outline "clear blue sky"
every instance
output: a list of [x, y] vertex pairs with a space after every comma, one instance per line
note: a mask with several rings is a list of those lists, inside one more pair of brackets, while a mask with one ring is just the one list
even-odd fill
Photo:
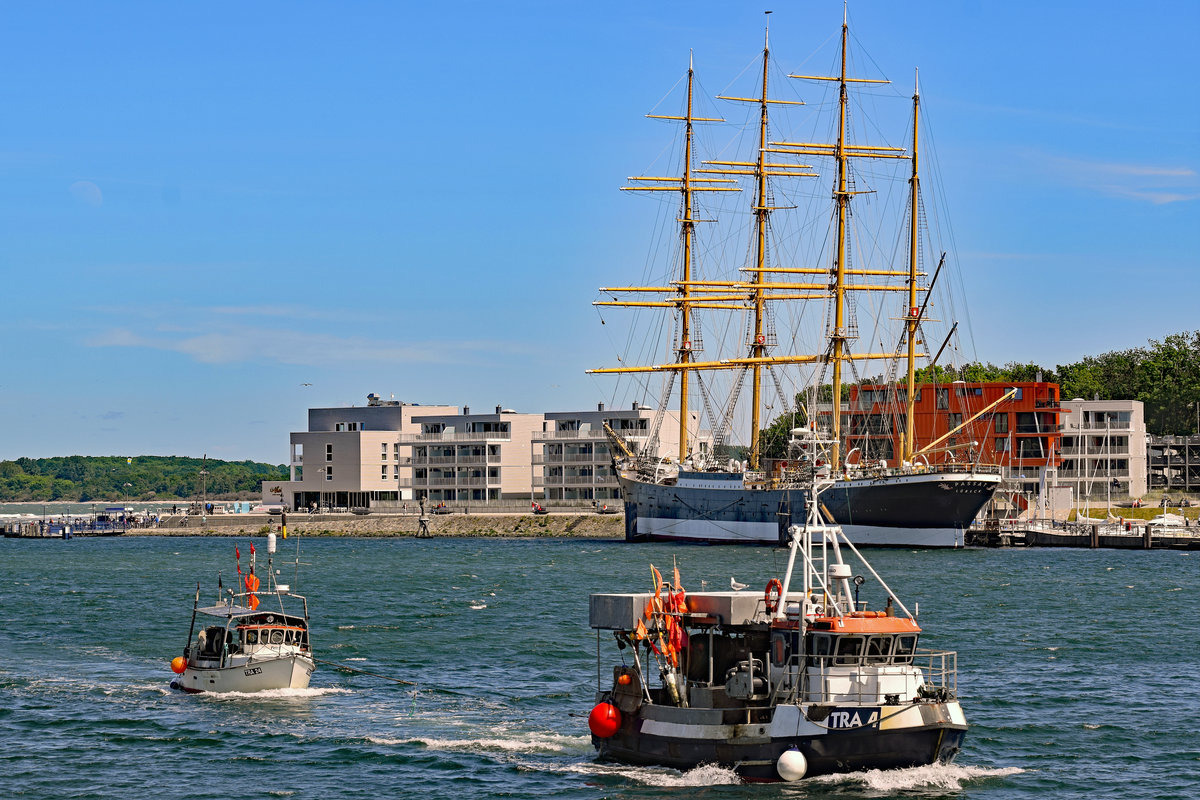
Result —
[[[591, 304], [597, 286], [633, 279], [645, 257], [643, 204], [617, 190], [665, 145], [664, 129], [642, 118], [685, 72], [691, 49], [704, 89], [719, 93], [760, 53], [765, 9], [771, 9], [771, 50], [783, 69], [793, 69], [836, 33], [842, 17], [839, 0], [757, 4], [739, 2], [9, 3], [0, 30], [0, 272], [3, 277], [0, 456], [178, 454], [283, 462], [290, 431], [305, 429], [307, 407], [362, 403], [370, 391], [408, 401], [536, 411], [587, 408], [611, 398], [612, 382], [583, 372], [613, 360]], [[884, 75], [907, 87], [918, 66], [949, 196], [978, 359], [1057, 364], [1200, 327], [1200, 89], [1200, 2], [851, 2], [851, 30]]]

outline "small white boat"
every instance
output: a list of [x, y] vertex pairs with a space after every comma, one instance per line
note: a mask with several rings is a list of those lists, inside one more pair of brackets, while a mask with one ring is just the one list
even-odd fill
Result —
[[185, 692], [255, 692], [267, 690], [307, 688], [315, 665], [309, 635], [309, 617], [306, 597], [291, 592], [291, 586], [276, 582], [273, 564], [276, 542], [274, 533], [268, 535], [267, 587], [260, 591], [261, 582], [255, 571], [256, 555], [252, 544], [249, 572], [242, 574], [239, 551], [235, 549], [238, 559], [239, 592], [227, 588], [216, 605], [200, 607], [200, 589], [198, 584], [191, 625], [183, 655], [172, 660], [172, 669], [177, 675], [170, 685]]

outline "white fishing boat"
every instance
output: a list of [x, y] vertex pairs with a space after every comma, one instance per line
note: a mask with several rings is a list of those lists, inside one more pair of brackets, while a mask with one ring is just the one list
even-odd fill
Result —
[[224, 588], [218, 575], [218, 603], [200, 607], [200, 588], [198, 583], [187, 644], [182, 655], [172, 660], [172, 669], [177, 675], [170, 685], [185, 692], [257, 692], [267, 690], [307, 688], [315, 665], [309, 634], [309, 612], [306, 598], [293, 592], [290, 585], [277, 582], [274, 564], [276, 537], [272, 532], [268, 537], [268, 555], [265, 588], [256, 571], [256, 552], [252, 544], [248, 571], [243, 575], [239, 550], [235, 547], [239, 585], [237, 590]]
[[[619, 651], [608, 682], [601, 682], [588, 722], [601, 760], [686, 770], [708, 763], [730, 768], [747, 781], [790, 781], [823, 774], [920, 766], [954, 760], [968, 727], [956, 695], [957, 661], [955, 652], [918, 650], [917, 607], [910, 612], [838, 527], [823, 517], [821, 497], [832, 481], [814, 483], [807, 521], [791, 528], [790, 554], [784, 575], [768, 580], [764, 594], [748, 591], [684, 592], [677, 568], [672, 582], [665, 582], [652, 566], [653, 593], [593, 594], [590, 600], [590, 626], [597, 631], [598, 683], [605, 670], [602, 640], [612, 636]], [[858, 598], [866, 582], [842, 556], [849, 551], [881, 588], [879, 611]], [[802, 575], [799, 591], [791, 591], [793, 573]]]

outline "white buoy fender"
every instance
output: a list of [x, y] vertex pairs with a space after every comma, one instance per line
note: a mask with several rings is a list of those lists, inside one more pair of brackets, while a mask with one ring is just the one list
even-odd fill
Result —
[[779, 776], [785, 781], [797, 781], [805, 776], [807, 769], [807, 759], [799, 750], [791, 749], [783, 753], [779, 758], [776, 766]]
[[267, 538], [268, 542], [268, 553], [273, 555], [276, 551], [276, 536], [273, 532], [268, 534]]

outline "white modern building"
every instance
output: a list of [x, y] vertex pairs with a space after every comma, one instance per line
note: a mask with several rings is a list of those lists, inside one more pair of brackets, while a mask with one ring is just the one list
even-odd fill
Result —
[[290, 433], [289, 482], [263, 482], [264, 502], [281, 502], [289, 508], [300, 510], [316, 507], [345, 508], [390, 506], [413, 500], [411, 456], [407, 445], [401, 442], [402, 436], [419, 431], [418, 417], [456, 412], [457, 406], [421, 405], [391, 400], [385, 401], [371, 393], [365, 406], [308, 409], [308, 431]]
[[[606, 410], [602, 402], [595, 411], [550, 412], [545, 414], [543, 429], [534, 435], [533, 474], [534, 487], [548, 501], [583, 501], [608, 504], [620, 500], [620, 491], [612, 465], [613, 455], [605, 428], [606, 423], [636, 453], [654, 445], [658, 457], [677, 457], [679, 418], [677, 411], [665, 411], [655, 420], [655, 410], [635, 402], [626, 410]], [[695, 445], [697, 453], [707, 453], [711, 445], [711, 436], [702, 431]], [[698, 429], [698, 416], [692, 412], [689, 429]], [[657, 420], [658, 431], [653, 430]]]
[[403, 434], [399, 443], [411, 449], [412, 477], [407, 487], [416, 498], [424, 497], [431, 503], [484, 503], [516, 499], [532, 501], [534, 494], [531, 467], [533, 434], [541, 429], [544, 417], [540, 414], [520, 413], [497, 406], [492, 414], [472, 414], [467, 406], [459, 413], [422, 416], [416, 420], [420, 427], [419, 432]]
[[1077, 398], [1061, 401], [1062, 415], [1061, 459], [1057, 472], [1057, 486], [1071, 486], [1076, 503], [1095, 503], [1109, 500], [1139, 498], [1146, 494], [1148, 487], [1147, 454], [1148, 441], [1141, 401], [1131, 400], [1085, 400]]

